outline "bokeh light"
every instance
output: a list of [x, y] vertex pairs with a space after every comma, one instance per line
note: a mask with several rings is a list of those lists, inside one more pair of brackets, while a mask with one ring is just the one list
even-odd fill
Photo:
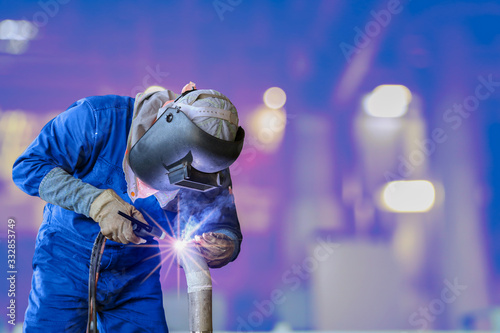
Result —
[[412, 99], [412, 95], [409, 89], [402, 85], [382, 85], [377, 87], [368, 95], [363, 100], [363, 107], [365, 112], [369, 115], [375, 117], [394, 118], [403, 116], [408, 111], [408, 107]]
[[433, 206], [436, 198], [435, 189], [431, 182], [424, 180], [413, 180], [409, 181], [393, 181], [386, 184], [382, 192], [382, 200], [384, 205], [387, 210], [395, 212], [428, 212]]
[[28, 49], [29, 41], [35, 38], [38, 33], [38, 27], [31, 22], [24, 20], [8, 20], [0, 21], [0, 52], [18, 55], [24, 53]]
[[265, 93], [264, 94], [263, 99], [266, 106], [272, 109], [279, 109], [283, 107], [286, 102], [286, 94], [281, 88], [277, 87], [272, 87], [268, 89], [267, 89]]
[[11, 40], [24, 41], [33, 39], [38, 34], [38, 29], [36, 25], [28, 21], [24, 20], [18, 20], [20, 21], [12, 20], [4, 20], [0, 22], [0, 40]]
[[251, 114], [249, 124], [249, 131], [255, 139], [255, 145], [258, 150], [266, 152], [273, 152], [279, 147], [283, 139], [286, 125], [286, 112], [282, 109], [272, 109], [265, 107], [259, 108]]

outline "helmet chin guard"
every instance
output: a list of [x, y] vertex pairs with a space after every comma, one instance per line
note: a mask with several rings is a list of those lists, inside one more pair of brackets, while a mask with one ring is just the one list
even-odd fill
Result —
[[129, 159], [130, 167], [139, 179], [149, 186], [157, 190], [164, 191], [172, 190], [172, 185], [203, 191], [225, 185], [229, 180], [228, 168], [238, 157], [242, 149], [245, 135], [243, 128], [239, 127], [234, 141], [222, 140], [207, 133], [194, 124], [179, 108], [168, 107], [151, 127], [137, 142], [131, 149], [129, 153]]

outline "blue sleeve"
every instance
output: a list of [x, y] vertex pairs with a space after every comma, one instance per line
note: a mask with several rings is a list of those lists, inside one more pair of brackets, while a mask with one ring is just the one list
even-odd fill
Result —
[[230, 237], [235, 243], [235, 252], [233, 255], [231, 262], [238, 256], [242, 239], [242, 235], [231, 188], [232, 184], [227, 187], [223, 187], [205, 192], [201, 192], [190, 190], [180, 192], [179, 201], [180, 199], [180, 215], [179, 217], [187, 227], [185, 232], [192, 233], [192, 236], [201, 234], [207, 232], [215, 232], [222, 233]]
[[60, 114], [45, 125], [38, 136], [28, 147], [15, 162], [13, 166], [13, 181], [20, 189], [32, 196], [39, 196], [39, 186], [46, 175], [57, 166], [72, 175], [78, 170], [87, 166], [94, 144], [96, 128], [96, 121], [94, 113], [89, 103], [84, 99], [75, 103], [67, 110]]

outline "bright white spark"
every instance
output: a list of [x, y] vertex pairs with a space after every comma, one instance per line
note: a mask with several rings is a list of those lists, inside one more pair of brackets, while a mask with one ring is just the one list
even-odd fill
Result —
[[182, 252], [186, 246], [186, 241], [181, 239], [176, 239], [174, 243], [174, 247], [177, 252]]

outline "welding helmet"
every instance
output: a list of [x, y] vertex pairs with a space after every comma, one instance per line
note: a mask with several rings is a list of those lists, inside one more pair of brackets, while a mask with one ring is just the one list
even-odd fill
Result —
[[231, 141], [224, 140], [207, 133], [192, 121], [194, 112], [205, 116], [231, 120], [235, 115], [229, 111], [213, 107], [197, 107], [192, 105], [175, 103], [193, 91], [187, 91], [181, 95], [172, 103], [160, 108], [156, 122], [149, 129], [136, 143], [130, 150], [129, 155], [130, 167], [138, 178], [148, 186], [159, 191], [169, 191], [173, 189], [172, 185], [200, 191], [205, 191], [222, 186], [227, 186], [230, 181], [229, 172], [229, 167], [238, 157], [242, 149], [245, 133], [242, 127], [237, 127], [235, 139]]

